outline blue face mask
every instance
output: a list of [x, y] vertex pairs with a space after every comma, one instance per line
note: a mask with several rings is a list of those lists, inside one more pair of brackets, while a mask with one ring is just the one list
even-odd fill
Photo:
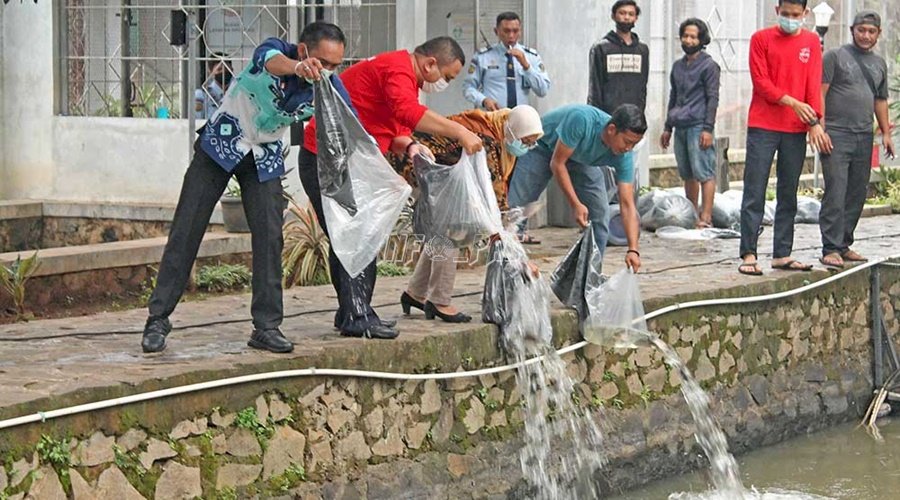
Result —
[[797, 32], [801, 27], [803, 23], [803, 19], [793, 19], [782, 16], [778, 16], [778, 24], [782, 31], [788, 34], [793, 34]]
[[534, 146], [530, 147], [526, 146], [520, 139], [516, 139], [511, 143], [507, 143], [507, 149], [509, 153], [516, 157], [520, 157], [526, 154]]

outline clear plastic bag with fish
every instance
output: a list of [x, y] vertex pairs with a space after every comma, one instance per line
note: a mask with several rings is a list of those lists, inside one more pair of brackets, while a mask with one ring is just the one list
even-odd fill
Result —
[[417, 183], [420, 189], [420, 194], [416, 202], [414, 216], [414, 227], [416, 234], [423, 235], [428, 242], [436, 238], [450, 241], [459, 248], [469, 246], [502, 230], [501, 214], [492, 186], [485, 153], [481, 151], [471, 156], [463, 152], [458, 164], [449, 166], [437, 163], [422, 155], [417, 155], [413, 160]]
[[590, 313], [583, 323], [582, 332], [586, 341], [603, 346], [623, 348], [632, 348], [648, 345], [646, 333], [647, 327], [637, 275], [630, 269], [625, 269], [613, 275], [598, 287], [586, 291], [585, 300], [589, 305]]
[[712, 222], [714, 227], [722, 229], [734, 229], [739, 230], [740, 224], [740, 216], [743, 192], [736, 190], [729, 190], [722, 193], [716, 194], [714, 198], [712, 214]]
[[331, 247], [350, 276], [357, 276], [374, 259], [387, 240], [411, 191], [411, 187], [397, 174], [381, 153], [376, 142], [363, 128], [352, 111], [327, 79], [323, 78], [315, 83], [315, 104], [318, 176], [322, 195], [323, 210], [328, 228]]

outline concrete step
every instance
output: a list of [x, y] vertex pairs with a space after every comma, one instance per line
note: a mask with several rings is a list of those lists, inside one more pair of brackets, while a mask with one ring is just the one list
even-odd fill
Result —
[[[167, 240], [166, 237], [153, 238], [37, 250], [40, 265], [33, 276], [46, 276], [101, 269], [109, 269], [159, 263]], [[198, 258], [210, 257], [251, 252], [251, 239], [249, 233], [206, 233], [198, 253]], [[0, 253], [0, 265], [8, 266], [20, 256], [24, 259], [34, 254], [35, 250]]]

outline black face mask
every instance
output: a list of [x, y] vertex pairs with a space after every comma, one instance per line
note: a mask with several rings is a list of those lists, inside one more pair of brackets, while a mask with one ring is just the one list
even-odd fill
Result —
[[700, 45], [692, 46], [685, 45], [687, 44], [682, 43], [682, 48], [685, 54], [690, 55], [692, 55], [702, 50], [704, 46]]
[[617, 20], [616, 25], [617, 31], [624, 33], [626, 33], [631, 32], [631, 31], [634, 27], [634, 23], [632, 22], [618, 22]]
[[223, 89], [229, 85], [232, 79], [231, 72], [225, 71], [221, 74], [215, 75], [215, 79], [219, 85]]

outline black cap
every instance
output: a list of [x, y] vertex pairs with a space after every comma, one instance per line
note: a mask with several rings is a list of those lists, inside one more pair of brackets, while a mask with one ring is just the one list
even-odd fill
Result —
[[880, 29], [881, 27], [881, 18], [879, 14], [873, 11], [869, 10], [864, 10], [857, 13], [852, 24], [852, 28], [858, 25], [870, 25]]

